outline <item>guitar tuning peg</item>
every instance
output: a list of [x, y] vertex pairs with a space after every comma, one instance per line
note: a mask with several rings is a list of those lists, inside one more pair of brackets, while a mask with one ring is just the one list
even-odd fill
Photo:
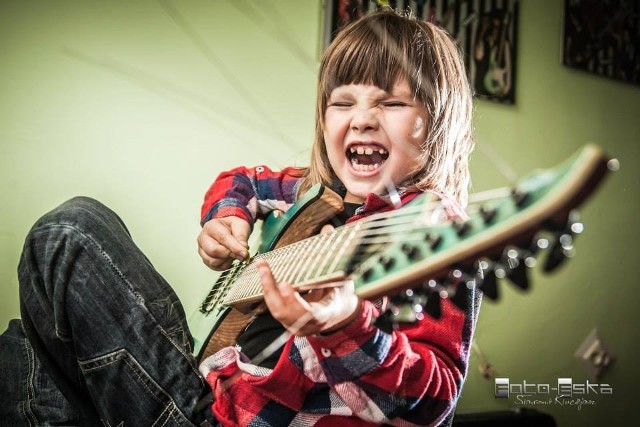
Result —
[[571, 257], [576, 253], [573, 244], [573, 238], [571, 234], [561, 232], [555, 240], [548, 255], [544, 265], [543, 270], [548, 273], [557, 269], [566, 259]]
[[468, 309], [470, 301], [470, 291], [476, 287], [476, 283], [474, 279], [468, 279], [458, 284], [455, 289], [455, 293], [450, 297], [451, 301], [459, 308], [464, 311]]
[[579, 211], [575, 210], [571, 210], [568, 216], [567, 225], [567, 229], [571, 231], [574, 234], [581, 234], [584, 230], [584, 225], [581, 221]]
[[505, 276], [514, 284], [519, 288], [523, 290], [528, 290], [530, 286], [528, 275], [528, 270], [530, 266], [535, 263], [535, 259], [529, 256], [529, 254], [525, 251], [514, 248], [507, 248], [502, 258], [501, 263], [504, 267]]
[[518, 208], [522, 208], [523, 207], [529, 202], [530, 198], [530, 194], [526, 192], [514, 188], [511, 192], [511, 197], [512, 197], [515, 204]]
[[497, 280], [493, 262], [487, 259], [482, 259], [478, 261], [478, 267], [475, 279], [479, 289], [482, 291], [485, 296], [494, 301], [499, 299], [499, 294]]
[[[446, 291], [446, 297], [450, 299], [456, 306], [462, 310], [466, 311], [469, 305], [470, 297], [470, 291], [476, 287], [476, 282], [474, 278], [459, 269], [455, 269], [450, 272], [449, 278], [447, 280], [447, 285], [442, 288]], [[445, 297], [445, 295], [441, 295], [441, 297]]]
[[537, 235], [533, 240], [531, 245], [530, 248], [530, 252], [534, 254], [538, 252], [540, 250], [544, 250], [548, 248], [550, 244], [549, 239], [543, 236], [539, 235]]
[[434, 319], [439, 319], [441, 316], [441, 299], [447, 297], [445, 289], [436, 280], [432, 279], [422, 284], [422, 292], [423, 296], [421, 302], [423, 308], [423, 312], [425, 312]]
[[471, 222], [469, 221], [453, 221], [452, 226], [456, 232], [456, 234], [460, 237], [464, 237], [471, 229]]
[[480, 208], [479, 213], [482, 218], [485, 225], [492, 223], [495, 218], [498, 211], [496, 208], [490, 208], [484, 205], [481, 205]]
[[439, 319], [441, 316], [441, 296], [439, 292], [433, 292], [427, 296], [426, 302], [424, 306], [424, 311], [434, 319]]
[[392, 309], [387, 309], [376, 319], [374, 323], [376, 327], [383, 331], [387, 333], [391, 333], [398, 329], [398, 324]]
[[578, 211], [574, 210], [569, 213], [566, 225], [564, 229], [557, 232], [555, 241], [552, 246], [543, 268], [545, 272], [551, 272], [558, 268], [567, 258], [573, 257], [575, 253], [574, 240], [574, 235], [581, 234], [584, 230], [584, 225], [580, 220]]

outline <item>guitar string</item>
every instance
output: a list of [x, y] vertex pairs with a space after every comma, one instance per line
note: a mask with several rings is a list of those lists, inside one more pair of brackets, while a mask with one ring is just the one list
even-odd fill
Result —
[[[424, 240], [424, 234], [414, 232], [416, 228], [410, 226], [416, 222], [415, 213], [429, 214], [442, 207], [442, 203], [438, 201], [432, 201], [415, 206], [411, 205], [395, 210], [372, 215], [364, 219], [362, 229], [356, 237], [357, 245], [383, 245], [400, 241], [417, 240]], [[317, 245], [322, 240], [317, 236], [312, 236], [295, 243], [258, 256], [267, 260], [271, 267], [275, 277], [280, 281], [285, 281], [293, 283], [305, 283], [336, 272], [333, 268], [323, 272], [326, 262], [317, 271], [314, 277], [309, 270], [304, 280], [299, 280], [300, 274], [304, 274], [305, 269], [301, 267], [307, 265], [320, 257], [326, 257], [334, 252], [320, 246], [319, 251], [309, 250], [309, 246]], [[257, 270], [254, 265], [250, 264], [241, 275], [234, 285], [235, 292], [230, 294], [228, 300], [235, 301], [252, 296], [261, 295], [261, 286]], [[475, 205], [500, 198], [508, 197], [511, 190], [507, 187], [474, 194], [470, 199], [470, 205]], [[351, 225], [338, 228], [335, 232], [325, 234], [341, 237], [348, 231]], [[370, 256], [371, 251], [365, 251], [358, 257], [356, 261]], [[341, 257], [334, 255], [335, 264], [339, 265]], [[244, 284], [241, 278], [245, 279], [250, 285], [248, 290]], [[301, 246], [306, 247], [306, 251], [296, 252]], [[433, 226], [448, 224], [444, 222]], [[279, 268], [284, 265], [285, 271]]]
[[[274, 276], [277, 280], [295, 283], [294, 277], [305, 271], [299, 266], [306, 265], [321, 256], [327, 260], [327, 256], [333, 255], [334, 265], [343, 267], [341, 261], [345, 260], [340, 253], [336, 255], [333, 250], [327, 250], [328, 245], [321, 247], [319, 253], [315, 251], [295, 251], [302, 246], [307, 246], [325, 238], [324, 236], [315, 236], [266, 254], [262, 254], [257, 257], [265, 259], [270, 263]], [[358, 245], [383, 244], [406, 239], [401, 237], [413, 231], [415, 227], [398, 227], [398, 225], [409, 225], [415, 221], [411, 220], [403, 223], [395, 223], [390, 226], [381, 226], [377, 223], [374, 232], [367, 228], [368, 223], [349, 241], [355, 241]], [[236, 301], [253, 296], [261, 295], [261, 288], [259, 276], [254, 265], [249, 265], [238, 280], [234, 283], [233, 290], [228, 296], [228, 301]], [[340, 269], [333, 267], [325, 269], [326, 261], [318, 270], [314, 277], [309, 270], [305, 279], [297, 282], [299, 284], [318, 279], [334, 273]], [[347, 227], [333, 233], [325, 233], [331, 236], [328, 240], [329, 244], [337, 236], [337, 242], [353, 228]], [[369, 236], [387, 236], [390, 235], [395, 236], [391, 239], [380, 239], [372, 240]], [[342, 244], [343, 252], [348, 248], [349, 244]], [[280, 265], [288, 266], [285, 270], [280, 271]], [[292, 264], [297, 264], [297, 268], [291, 269]], [[362, 253], [359, 258], [364, 257]]]

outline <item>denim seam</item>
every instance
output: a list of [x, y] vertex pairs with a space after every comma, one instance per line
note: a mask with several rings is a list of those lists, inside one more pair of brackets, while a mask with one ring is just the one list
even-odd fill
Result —
[[168, 410], [170, 411], [165, 420], [160, 427], [164, 426], [169, 421], [169, 417], [173, 418], [173, 412], [177, 410], [176, 404], [173, 398], [166, 391], [149, 376], [148, 379], [153, 382], [161, 393], [167, 400], [162, 399], [147, 386], [145, 379], [139, 373], [140, 370], [146, 372], [135, 360], [132, 356], [130, 357], [123, 358], [123, 360], [130, 368], [133, 373], [139, 380], [141, 385], [158, 401], [165, 404], [165, 408], [156, 420], [156, 422], [161, 419], [163, 414]]
[[[158, 418], [156, 420], [152, 426], [153, 427], [164, 427], [167, 423], [172, 415], [174, 409], [172, 404], [170, 404], [165, 406], [165, 408]], [[162, 419], [164, 419], [164, 420], [160, 426], [156, 423]], [[170, 412], [166, 415], [164, 414], [168, 411]]]
[[160, 331], [178, 351], [184, 356], [186, 360], [193, 372], [195, 372], [200, 379], [201, 383], [204, 384], [201, 373], [197, 367], [192, 362], [192, 357], [188, 354], [179, 346], [178, 346], [164, 328], [160, 328]]
[[[80, 238], [78, 242], [82, 245], [90, 246], [99, 253], [101, 257], [105, 260], [114, 272], [124, 283], [128, 290], [138, 302], [140, 307], [143, 307], [165, 338], [168, 339], [169, 343], [184, 356], [190, 368], [198, 377], [203, 386], [205, 383], [197, 367], [192, 361], [192, 355], [180, 347], [167, 333], [147, 306], [145, 299], [139, 294], [123, 272], [119, 269], [110, 256], [92, 236], [73, 224], [63, 222], [55, 224], [44, 224], [39, 227], [33, 229], [32, 232], [47, 229], [66, 229], [72, 231], [85, 240], [84, 244]], [[138, 379], [143, 387], [157, 400], [161, 403], [168, 403], [168, 407], [174, 407], [174, 411], [177, 410], [175, 402], [170, 394], [156, 383], [151, 377], [148, 377], [168, 400], [163, 401], [160, 397], [149, 388], [144, 378], [141, 377], [136, 368], [142, 368], [138, 366], [133, 366], [129, 358], [124, 358], [125, 363], [129, 366], [133, 373]], [[115, 363], [115, 359], [107, 364]]]
[[31, 409], [31, 404], [35, 396], [34, 378], [35, 374], [35, 356], [26, 337], [23, 342], [28, 364], [27, 387], [26, 387], [24, 399], [21, 403], [20, 410], [25, 420], [30, 426], [34, 426], [38, 424], [37, 418]]
[[[73, 224], [62, 222], [58, 224], [46, 224], [33, 230], [34, 232], [42, 228], [66, 228], [78, 233], [93, 245], [94, 247], [107, 262], [116, 273], [126, 284], [129, 290], [137, 299], [140, 304], [140, 306], [145, 308], [149, 314], [155, 321], [160, 330], [173, 346], [184, 356], [185, 356], [192, 371], [201, 379], [201, 383], [204, 384], [199, 369], [191, 363], [189, 355], [175, 343], [173, 339], [165, 333], [165, 331], [155, 317], [148, 309], [144, 300], [131, 284], [127, 278], [117, 266], [113, 262], [110, 256], [104, 251], [99, 243], [90, 235], [86, 233]], [[56, 335], [58, 332], [56, 329]]]
[[117, 274], [127, 285], [130, 291], [134, 295], [149, 314], [155, 321], [161, 332], [168, 340], [174, 348], [176, 348], [186, 359], [192, 371], [200, 377], [199, 370], [191, 362], [189, 355], [179, 346], [173, 340], [166, 332], [147, 307], [144, 298], [141, 297], [139, 293], [135, 291], [132, 285], [124, 274], [113, 262], [111, 258], [102, 248], [99, 244], [92, 236], [88, 235], [81, 230], [74, 226], [69, 225], [69, 227], [77, 231], [90, 241]]
[[[100, 369], [116, 362], [120, 360], [119, 354], [126, 350], [121, 349], [114, 352], [109, 353], [86, 361], [78, 360], [79, 365], [81, 366], [84, 372], [88, 373], [98, 369]], [[113, 359], [105, 363], [99, 364], [96, 363], [100, 360], [106, 360], [109, 359]]]

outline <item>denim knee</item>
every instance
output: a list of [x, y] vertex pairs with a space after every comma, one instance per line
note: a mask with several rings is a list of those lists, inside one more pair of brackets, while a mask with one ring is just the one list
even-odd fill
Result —
[[123, 228], [128, 235], [129, 233], [124, 223], [116, 213], [99, 201], [93, 198], [84, 196], [77, 196], [68, 200], [41, 217], [34, 226], [34, 229], [44, 225], [61, 224], [66, 224], [74, 226], [81, 230], [94, 230], [97, 225], [106, 225], [108, 229], [114, 225]]

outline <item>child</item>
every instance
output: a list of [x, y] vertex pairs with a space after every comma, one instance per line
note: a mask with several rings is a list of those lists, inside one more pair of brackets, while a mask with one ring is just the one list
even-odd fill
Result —
[[[380, 12], [368, 16], [343, 30], [324, 54], [319, 75], [316, 136], [309, 169], [287, 168], [277, 173], [264, 166], [249, 169], [243, 167], [221, 174], [207, 193], [202, 211], [203, 228], [198, 240], [200, 254], [206, 264], [213, 269], [226, 269], [234, 259], [244, 260], [248, 255], [247, 240], [254, 222], [274, 210], [287, 210], [295, 200], [314, 184], [321, 183], [334, 189], [344, 198], [346, 210], [341, 216], [347, 223], [393, 207], [389, 189], [404, 204], [425, 190], [441, 196], [451, 218], [462, 217], [469, 178], [467, 161], [472, 148], [471, 125], [471, 96], [463, 66], [453, 43], [443, 31], [427, 23], [400, 16], [391, 12]], [[207, 359], [201, 368], [214, 392], [213, 413], [223, 423], [247, 425], [258, 420], [269, 425], [363, 425], [374, 424], [421, 425], [438, 424], [451, 412], [466, 373], [468, 353], [475, 313], [462, 313], [445, 302], [444, 315], [438, 322], [429, 317], [389, 334], [371, 325], [380, 313], [372, 301], [359, 301], [349, 283], [326, 292], [321, 300], [308, 303], [287, 283], [276, 284], [266, 262], [260, 261], [259, 270], [269, 312], [258, 316], [240, 336], [236, 348], [225, 348]], [[246, 358], [253, 358], [287, 328], [293, 337], [258, 368]]]
[[[238, 346], [225, 348], [204, 360], [199, 368], [192, 355], [191, 340], [182, 307], [171, 289], [134, 244], [122, 222], [113, 212], [93, 199], [75, 198], [42, 217], [28, 234], [19, 268], [22, 323], [14, 320], [0, 340], [0, 369], [4, 378], [0, 387], [0, 418], [11, 424], [47, 422], [60, 425], [318, 425], [437, 425], [449, 421], [467, 371], [469, 347], [478, 304], [463, 313], [444, 300], [440, 321], [427, 317], [389, 332], [374, 326], [382, 302], [359, 300], [350, 281], [330, 290], [311, 293], [313, 300], [304, 300], [288, 283], [276, 283], [266, 262], [259, 267], [268, 312], [259, 315], [238, 338]], [[471, 94], [457, 50], [446, 34], [434, 26], [389, 12], [379, 12], [363, 18], [341, 32], [325, 53], [320, 67], [316, 135], [309, 169], [288, 168], [278, 173], [265, 167], [241, 168], [220, 175], [205, 197], [198, 248], [205, 264], [218, 270], [248, 256], [247, 240], [255, 220], [274, 210], [285, 210], [316, 182], [331, 187], [345, 199], [345, 210], [333, 223], [350, 222], [406, 203], [425, 190], [441, 197], [450, 219], [463, 216], [468, 180], [468, 159], [471, 149]], [[292, 334], [283, 346], [257, 367], [250, 360], [286, 329]], [[213, 403], [206, 395], [213, 391]]]

